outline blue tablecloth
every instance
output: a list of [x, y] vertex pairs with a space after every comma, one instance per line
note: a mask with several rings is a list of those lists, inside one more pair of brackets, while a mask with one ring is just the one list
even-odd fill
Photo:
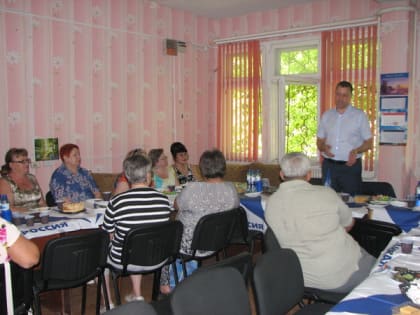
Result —
[[248, 222], [250, 230], [256, 230], [260, 231], [265, 232], [266, 228], [263, 201], [261, 197], [249, 198], [251, 197], [241, 196], [240, 199], [240, 204], [245, 210], [247, 214]]

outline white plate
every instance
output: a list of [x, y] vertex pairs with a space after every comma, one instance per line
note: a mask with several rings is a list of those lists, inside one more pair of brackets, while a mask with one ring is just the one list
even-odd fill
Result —
[[372, 200], [368, 203], [375, 205], [388, 205], [389, 203], [389, 201], [373, 200]]
[[396, 200], [392, 200], [394, 201], [390, 201], [389, 204], [396, 207], [407, 207], [407, 202]]
[[245, 193], [245, 196], [252, 198], [253, 198], [257, 197], [261, 195], [261, 192], [247, 192], [249, 193]]

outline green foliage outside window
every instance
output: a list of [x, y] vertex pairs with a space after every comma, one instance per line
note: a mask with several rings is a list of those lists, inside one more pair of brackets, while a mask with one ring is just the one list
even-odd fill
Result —
[[288, 75], [297, 74], [301, 75], [306, 74], [316, 74], [318, 71], [318, 48], [309, 48], [311, 49], [306, 49], [287, 51], [281, 51], [280, 56], [279, 64], [280, 68], [279, 75]]

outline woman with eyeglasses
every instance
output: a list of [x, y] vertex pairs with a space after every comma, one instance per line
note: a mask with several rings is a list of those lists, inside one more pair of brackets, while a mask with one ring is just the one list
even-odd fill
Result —
[[60, 157], [63, 163], [52, 174], [50, 182], [50, 189], [55, 201], [60, 200], [67, 202], [79, 202], [94, 198], [102, 198], [102, 195], [92, 176], [88, 170], [81, 167], [81, 159], [79, 147], [75, 144], [64, 144], [60, 149]]
[[40, 186], [35, 176], [29, 173], [29, 169], [31, 161], [28, 157], [28, 151], [23, 148], [12, 148], [5, 154], [5, 164], [1, 167], [0, 190], [0, 194], [4, 194], [7, 195], [12, 211], [25, 211], [29, 209], [44, 206], [46, 205], [44, 197]]

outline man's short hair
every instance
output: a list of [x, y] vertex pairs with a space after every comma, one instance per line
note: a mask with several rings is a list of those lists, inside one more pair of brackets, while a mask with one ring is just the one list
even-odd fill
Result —
[[289, 153], [284, 156], [283, 157], [280, 162], [281, 171], [283, 172], [284, 176], [288, 178], [303, 177], [310, 171], [311, 167], [309, 158], [305, 154], [298, 152], [292, 152], [294, 153]]
[[338, 87], [347, 88], [350, 90], [351, 94], [353, 93], [353, 87], [351, 83], [347, 81], [340, 81], [336, 86], [336, 90]]

